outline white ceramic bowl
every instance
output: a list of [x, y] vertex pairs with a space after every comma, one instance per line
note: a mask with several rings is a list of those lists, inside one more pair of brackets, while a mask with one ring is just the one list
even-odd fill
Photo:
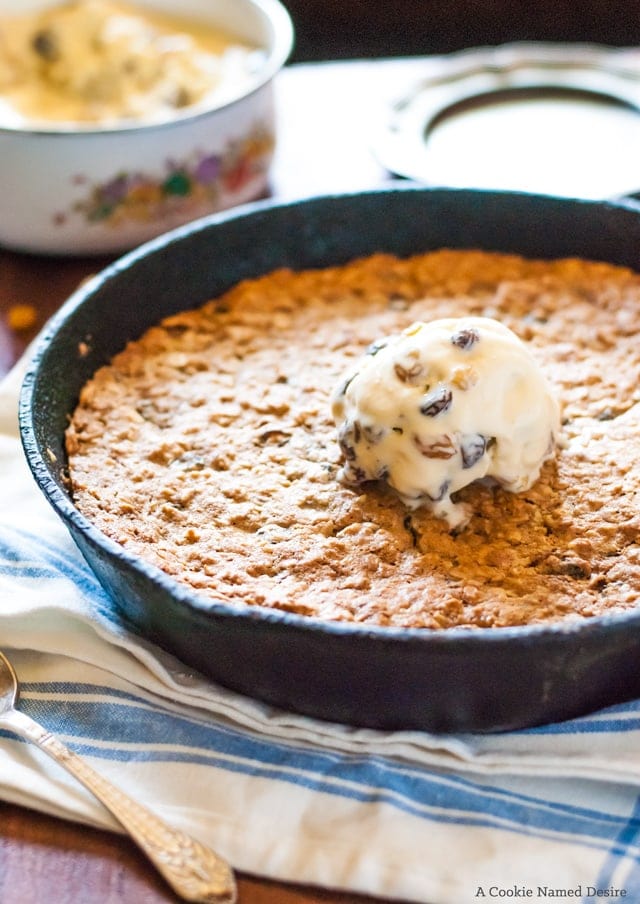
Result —
[[[105, 254], [126, 250], [176, 226], [212, 212], [256, 199], [266, 193], [275, 140], [273, 78], [288, 58], [294, 41], [290, 16], [278, 0], [181, 0], [179, 5], [171, 0], [130, 0], [136, 7], [180, 15], [214, 25], [265, 51], [264, 60], [246, 85], [217, 106], [185, 108], [167, 121], [103, 126], [51, 122], [0, 126], [0, 246], [22, 251], [67, 255]], [[0, 17], [56, 5], [52, 0], [0, 0]]]

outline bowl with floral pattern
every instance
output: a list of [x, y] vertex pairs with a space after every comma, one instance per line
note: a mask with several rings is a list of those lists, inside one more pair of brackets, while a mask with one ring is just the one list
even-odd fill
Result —
[[278, 0], [186, 0], [178, 7], [169, 0], [29, 0], [0, 0], [0, 197], [5, 216], [0, 217], [0, 246], [22, 251], [59, 255], [117, 254], [186, 222], [266, 195], [276, 139], [272, 82], [292, 51], [293, 29], [289, 14]]

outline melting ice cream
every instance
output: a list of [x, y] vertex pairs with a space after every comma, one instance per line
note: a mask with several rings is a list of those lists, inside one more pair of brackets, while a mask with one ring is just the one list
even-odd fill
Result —
[[357, 485], [370, 480], [385, 480], [409, 507], [429, 506], [434, 514], [446, 518], [451, 528], [463, 526], [470, 514], [462, 505], [452, 502], [451, 495], [474, 481], [491, 477], [510, 492], [526, 491], [538, 478], [543, 463], [554, 454], [560, 423], [559, 406], [543, 373], [526, 345], [507, 327], [491, 318], [469, 317], [414, 323], [399, 335], [374, 343], [352, 372], [344, 377], [333, 396], [332, 408], [344, 461], [340, 476], [344, 482]]

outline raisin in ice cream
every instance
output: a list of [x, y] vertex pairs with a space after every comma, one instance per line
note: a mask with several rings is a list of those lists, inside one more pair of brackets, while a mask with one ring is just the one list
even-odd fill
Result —
[[435, 515], [446, 518], [451, 528], [461, 527], [471, 514], [463, 505], [452, 502], [451, 495], [476, 480], [490, 477], [512, 493], [526, 490], [537, 480], [543, 463], [553, 455], [560, 424], [559, 407], [544, 376], [527, 346], [508, 328], [491, 318], [467, 317], [415, 323], [399, 335], [374, 343], [351, 373], [345, 376], [334, 393], [332, 408], [344, 461], [340, 479], [355, 485], [372, 480], [385, 480], [409, 507], [429, 506]]

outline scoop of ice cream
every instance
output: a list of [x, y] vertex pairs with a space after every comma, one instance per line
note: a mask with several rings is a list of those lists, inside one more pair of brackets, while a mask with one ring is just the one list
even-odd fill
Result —
[[479, 479], [491, 477], [510, 492], [526, 491], [539, 476], [543, 463], [553, 455], [560, 424], [559, 407], [545, 378], [529, 349], [511, 330], [491, 318], [467, 317], [414, 323], [401, 334], [373, 344], [351, 373], [342, 379], [333, 396], [332, 408], [344, 461], [340, 476], [346, 483], [359, 484], [369, 480], [385, 480], [410, 508], [428, 505], [436, 515], [446, 517], [452, 529], [468, 521], [469, 511], [451, 501], [451, 494]]

